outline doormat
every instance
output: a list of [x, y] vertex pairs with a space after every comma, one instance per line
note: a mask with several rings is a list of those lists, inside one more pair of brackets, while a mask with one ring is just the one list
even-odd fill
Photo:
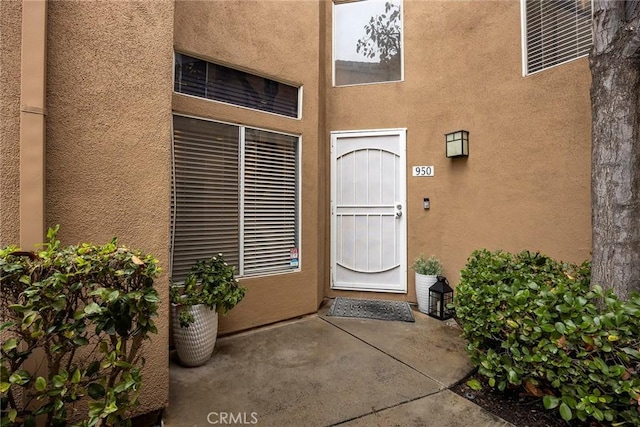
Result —
[[408, 302], [378, 300], [360, 299], [337, 297], [334, 301], [330, 309], [327, 314], [328, 316], [366, 318], [395, 321], [416, 322]]

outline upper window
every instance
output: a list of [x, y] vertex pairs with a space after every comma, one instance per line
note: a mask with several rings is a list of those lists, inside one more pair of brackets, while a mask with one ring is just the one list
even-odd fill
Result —
[[174, 88], [176, 92], [204, 98], [291, 117], [299, 118], [299, 88], [262, 77], [209, 62], [182, 54], [175, 53], [175, 75]]
[[587, 55], [590, 49], [592, 41], [591, 16], [591, 0], [522, 0], [524, 19], [523, 37], [525, 48], [524, 74], [529, 74]]
[[293, 263], [291, 253], [297, 253], [299, 242], [299, 137], [280, 133], [174, 115], [172, 209], [172, 281], [183, 281], [191, 267], [197, 260], [223, 253], [228, 263], [236, 266], [238, 275], [245, 276], [292, 271], [298, 269], [297, 259]]
[[402, 42], [402, 0], [369, 0], [345, 2], [340, 2], [336, 0], [334, 4], [334, 29], [333, 33], [334, 77], [335, 86], [397, 81], [401, 81], [403, 77]]

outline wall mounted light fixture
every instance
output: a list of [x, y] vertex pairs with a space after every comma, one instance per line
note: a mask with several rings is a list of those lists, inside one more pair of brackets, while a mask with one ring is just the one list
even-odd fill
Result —
[[467, 156], [469, 155], [469, 132], [465, 130], [460, 130], [446, 134], [445, 133], [446, 141], [446, 157], [449, 158]]

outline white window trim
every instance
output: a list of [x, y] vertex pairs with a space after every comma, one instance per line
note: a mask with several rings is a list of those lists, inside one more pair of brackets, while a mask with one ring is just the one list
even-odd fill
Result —
[[528, 68], [527, 64], [528, 60], [527, 49], [527, 31], [526, 8], [526, 0], [520, 0], [521, 24], [521, 52], [522, 68], [523, 78], [530, 74], [528, 74]]
[[239, 187], [238, 196], [238, 215], [239, 219], [238, 230], [238, 276], [243, 278], [244, 268], [244, 227], [245, 197], [245, 165], [245, 126], [240, 126], [238, 134], [239, 138], [238, 145], [239, 143], [239, 165], [238, 169], [239, 177], [238, 183]]
[[335, 65], [336, 61], [335, 54], [336, 50], [335, 48], [336, 34], [335, 21], [336, 23], [335, 15], [336, 17], [335, 9], [337, 5], [350, 2], [348, 1], [339, 1], [333, 0], [332, 3], [332, 87], [348, 87], [370, 85], [392, 84], [404, 82], [405, 78], [405, 51], [404, 34], [405, 30], [404, 25], [404, 0], [401, 0], [401, 12], [400, 16], [402, 25], [402, 30], [400, 39], [401, 49], [401, 75], [399, 80], [351, 84], [343, 85], [336, 85]]
[[[278, 271], [247, 275], [243, 275], [244, 253], [244, 221], [240, 220], [238, 225], [239, 229], [238, 244], [239, 262], [237, 278], [256, 278], [287, 274], [298, 273], [302, 270], [303, 261], [302, 220], [302, 165], [302, 135], [248, 125], [212, 119], [195, 115], [172, 112], [171, 129], [171, 158], [172, 182], [175, 176], [174, 147], [174, 134], [173, 117], [177, 116], [239, 127], [239, 148], [240, 152], [239, 179], [239, 185], [244, 189], [244, 136], [246, 128], [280, 134], [297, 138], [297, 152], [296, 165], [297, 187], [296, 197], [298, 201], [296, 221], [297, 221], [296, 239], [298, 246], [298, 264], [297, 268], [284, 271]], [[175, 224], [170, 221], [170, 255], [169, 274], [171, 277], [174, 258], [175, 236]], [[244, 213], [244, 192], [241, 191], [238, 197], [238, 212], [241, 220]], [[172, 204], [177, 204], [177, 193], [172, 190]]]
[[[525, 77], [534, 75], [539, 73], [583, 58], [588, 57], [588, 53], [541, 69], [536, 71], [530, 72], [528, 70], [527, 35], [527, 26], [526, 3], [527, 0], [520, 0], [521, 20], [521, 44], [522, 56], [521, 54], [522, 62], [522, 76]], [[591, 17], [593, 21], [593, 0], [590, 0], [591, 4]]]

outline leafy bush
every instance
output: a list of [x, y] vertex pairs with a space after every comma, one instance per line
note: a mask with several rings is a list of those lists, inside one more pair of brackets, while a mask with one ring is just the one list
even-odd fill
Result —
[[[85, 245], [62, 247], [56, 239], [57, 227], [48, 232], [49, 242], [37, 253], [19, 251], [15, 246], [0, 250], [0, 307], [3, 323], [0, 329], [3, 339], [1, 348], [2, 364], [0, 368], [1, 415], [0, 424], [4, 426], [24, 425], [34, 427], [37, 419], [46, 418], [46, 426], [59, 426], [86, 414], [84, 426], [107, 425], [127, 425], [126, 417], [130, 409], [136, 404], [142, 381], [140, 370], [144, 361], [139, 354], [141, 346], [151, 333], [158, 333], [152, 319], [156, 315], [159, 299], [152, 283], [160, 272], [156, 259], [118, 245], [116, 239], [103, 246]], [[24, 364], [37, 350], [44, 355], [45, 372], [30, 372]], [[80, 405], [81, 398], [89, 407]]]
[[185, 328], [195, 321], [189, 311], [182, 308], [203, 304], [210, 309], [216, 309], [224, 315], [238, 304], [245, 296], [246, 288], [239, 286], [238, 279], [234, 279], [235, 268], [227, 263], [221, 253], [208, 259], [199, 260], [194, 264], [182, 285], [172, 285], [170, 289], [170, 299], [179, 311], [180, 326]]
[[[473, 253], [461, 275], [454, 302], [458, 318], [468, 342], [467, 351], [480, 373], [487, 377], [490, 385], [502, 391], [506, 388], [522, 387], [529, 393], [542, 398], [546, 409], [557, 408], [563, 419], [577, 418], [640, 425], [640, 295], [634, 294], [629, 302], [621, 302], [610, 292], [605, 294], [600, 287], [590, 288], [590, 264], [586, 262], [581, 265], [563, 264], [538, 253], [524, 252], [517, 254], [479, 250]], [[604, 309], [598, 309], [597, 302], [602, 302]]]
[[424, 275], [430, 275], [437, 276], [442, 274], [443, 268], [442, 264], [439, 259], [434, 256], [427, 258], [422, 252], [413, 262], [410, 268], [414, 270], [416, 273]]

